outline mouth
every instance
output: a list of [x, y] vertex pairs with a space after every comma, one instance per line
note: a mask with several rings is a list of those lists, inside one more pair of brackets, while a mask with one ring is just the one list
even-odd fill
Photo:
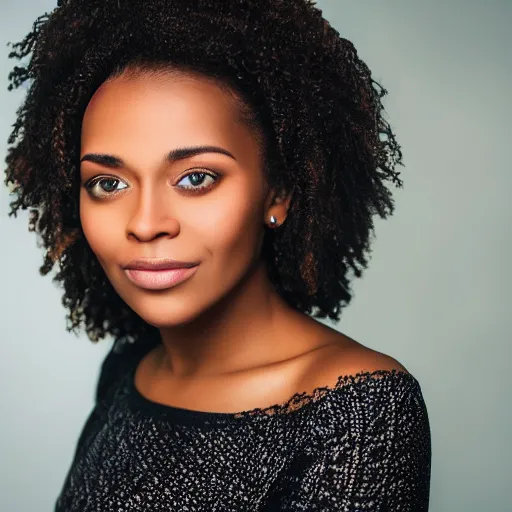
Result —
[[170, 288], [184, 281], [190, 277], [196, 272], [199, 265], [196, 265], [192, 267], [183, 267], [171, 269], [152, 270], [144, 269], [136, 269], [130, 268], [124, 269], [125, 274], [132, 283], [141, 288], [151, 290], [161, 290]]

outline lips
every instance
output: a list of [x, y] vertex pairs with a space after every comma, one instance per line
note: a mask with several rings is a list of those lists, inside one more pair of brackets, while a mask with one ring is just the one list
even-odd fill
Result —
[[197, 271], [198, 265], [193, 267], [158, 270], [125, 269], [124, 270], [128, 278], [132, 283], [141, 288], [151, 290], [161, 290], [170, 288], [184, 281], [193, 275]]
[[123, 267], [125, 273], [130, 281], [137, 286], [144, 289], [153, 290], [160, 290], [170, 288], [182, 282], [192, 276], [197, 269], [199, 262], [188, 262], [169, 259], [159, 259], [154, 258], [150, 259], [140, 259], [134, 260]]
[[174, 260], [168, 258], [164, 259], [158, 259], [155, 258], [151, 259], [140, 259], [134, 260], [123, 267], [124, 269], [141, 270], [172, 270], [180, 268], [190, 268], [198, 265], [198, 262], [189, 262]]

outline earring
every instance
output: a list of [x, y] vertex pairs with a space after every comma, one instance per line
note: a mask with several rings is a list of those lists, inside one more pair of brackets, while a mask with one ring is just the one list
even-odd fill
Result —
[[271, 216], [270, 219], [270, 221], [271, 227], [275, 227], [277, 224], [277, 220], [275, 216]]

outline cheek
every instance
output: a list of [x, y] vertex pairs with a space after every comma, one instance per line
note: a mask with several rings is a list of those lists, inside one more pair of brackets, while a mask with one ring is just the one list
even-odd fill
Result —
[[119, 221], [113, 216], [111, 211], [107, 213], [107, 209], [104, 209], [85, 206], [80, 208], [80, 217], [83, 231], [86, 239], [92, 250], [102, 264], [112, 259], [115, 259], [117, 243], [111, 243], [119, 237]]
[[260, 240], [263, 230], [261, 224], [261, 213], [254, 205], [250, 208], [238, 205], [230, 215], [219, 216], [218, 221], [213, 224], [210, 218], [207, 225], [208, 229], [202, 233], [203, 247], [211, 258], [211, 268], [209, 274], [211, 278], [229, 287], [241, 278], [254, 263], [258, 260]]
[[244, 254], [250, 254], [254, 251], [258, 236], [261, 232], [262, 226], [263, 205], [260, 205], [254, 190], [248, 190], [246, 186], [242, 186], [218, 200], [218, 205], [210, 205], [203, 212], [202, 218], [195, 218], [192, 224], [199, 240], [205, 248], [214, 258], [227, 256], [241, 259]]

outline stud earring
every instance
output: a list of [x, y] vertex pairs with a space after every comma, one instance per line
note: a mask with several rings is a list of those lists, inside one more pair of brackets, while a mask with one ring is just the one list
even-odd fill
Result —
[[277, 224], [277, 220], [275, 216], [271, 216], [270, 219], [270, 221], [271, 227], [275, 227]]

